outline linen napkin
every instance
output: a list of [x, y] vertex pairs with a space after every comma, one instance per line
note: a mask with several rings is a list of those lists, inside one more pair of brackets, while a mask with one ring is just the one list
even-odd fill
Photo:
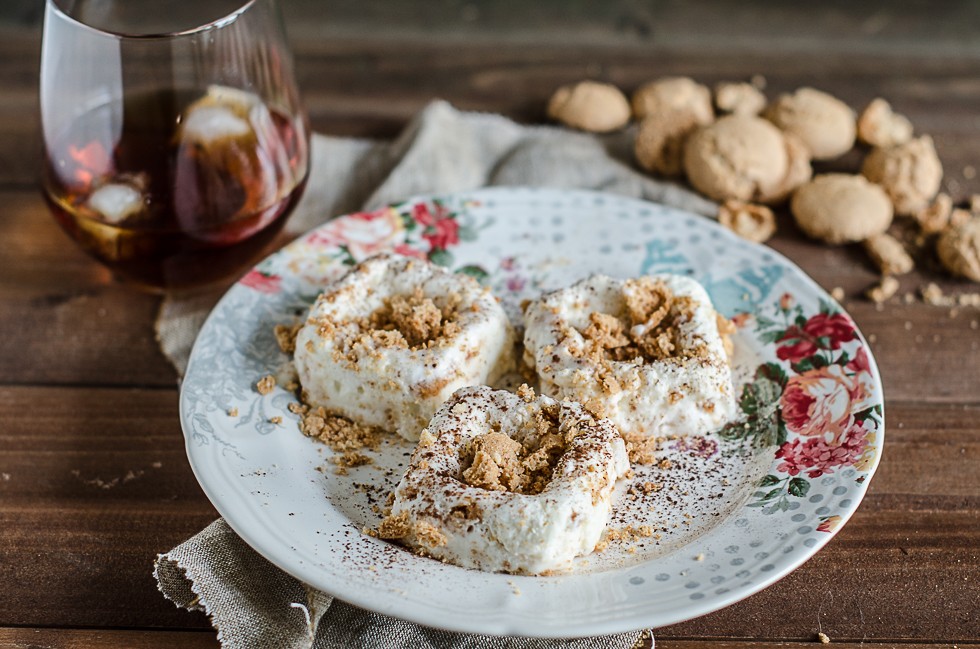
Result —
[[[295, 236], [343, 213], [373, 209], [420, 194], [443, 194], [491, 186], [523, 185], [601, 190], [649, 200], [714, 217], [717, 205], [679, 185], [653, 179], [632, 169], [632, 134], [628, 131], [600, 138], [553, 127], [526, 127], [498, 115], [458, 111], [444, 101], [435, 101], [422, 110], [393, 142], [315, 135], [312, 144], [312, 167], [306, 193], [286, 226], [286, 236]], [[359, 609], [308, 587], [278, 569], [253, 551], [220, 518], [194, 537], [157, 558], [154, 572], [161, 592], [178, 606], [207, 613], [225, 649], [324, 649], [336, 647], [413, 647], [546, 649], [553, 647], [614, 649], [653, 645], [652, 635], [637, 633], [573, 640], [544, 640], [470, 635], [431, 629]], [[162, 304], [155, 327], [162, 351], [182, 375], [197, 333], [222, 290], [189, 297], [167, 296]]]

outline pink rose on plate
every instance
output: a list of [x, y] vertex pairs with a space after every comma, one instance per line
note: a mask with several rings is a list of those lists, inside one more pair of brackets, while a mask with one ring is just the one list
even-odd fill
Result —
[[852, 359], [846, 364], [846, 368], [851, 371], [857, 373], [866, 372], [870, 372], [870, 364], [867, 353], [863, 346], [858, 349], [853, 359]]
[[783, 460], [775, 469], [793, 476], [805, 472], [808, 477], [813, 478], [834, 472], [837, 467], [855, 464], [863, 456], [868, 444], [868, 432], [862, 424], [854, 424], [841, 439], [828, 441], [822, 437], [798, 438], [784, 443], [777, 451], [775, 458]]
[[407, 244], [403, 243], [394, 246], [392, 249], [394, 253], [404, 256], [422, 259], [426, 259], [426, 254], [423, 252]]
[[346, 246], [355, 260], [359, 261], [378, 253], [392, 249], [401, 238], [404, 231], [402, 220], [393, 208], [384, 208], [371, 212], [360, 212], [337, 218], [311, 234], [306, 242], [316, 247], [335, 248]]
[[843, 343], [850, 342], [856, 338], [856, 334], [853, 324], [849, 318], [842, 314], [832, 314], [818, 313], [810, 318], [801, 328], [795, 325], [788, 328], [782, 337], [778, 340], [777, 355], [779, 359], [795, 363], [812, 356], [820, 349], [839, 349]]
[[435, 211], [430, 210], [428, 203], [417, 203], [412, 210], [412, 215], [416, 222], [423, 226], [422, 237], [428, 241], [432, 249], [445, 249], [459, 242], [459, 224], [453, 217], [441, 204], [435, 204]]
[[789, 379], [780, 400], [783, 420], [791, 431], [804, 436], [822, 435], [831, 438], [836, 438], [844, 432], [850, 423], [852, 413], [864, 408], [868, 395], [864, 385], [838, 365], [832, 365], [804, 372]]
[[810, 318], [806, 323], [803, 328], [807, 334], [815, 338], [821, 338], [825, 337], [829, 339], [831, 349], [839, 349], [843, 343], [849, 342], [857, 338], [853, 323], [850, 318], [840, 313], [832, 314], [818, 313]]
[[239, 281], [239, 283], [262, 293], [273, 294], [279, 292], [280, 288], [281, 279], [278, 275], [264, 273], [256, 269], [252, 269], [244, 276]]

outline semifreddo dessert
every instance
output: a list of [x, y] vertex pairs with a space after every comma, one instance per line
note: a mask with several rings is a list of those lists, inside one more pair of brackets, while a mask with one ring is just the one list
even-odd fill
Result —
[[376, 534], [383, 538], [396, 539], [426, 555], [464, 567], [524, 574], [540, 574], [567, 568], [574, 557], [592, 552], [608, 522], [616, 480], [630, 469], [624, 442], [610, 421], [594, 417], [579, 404], [538, 396], [525, 385], [515, 394], [482, 386], [460, 389], [437, 412], [422, 435], [405, 474], [396, 488], [391, 512], [382, 522]]
[[413, 442], [440, 405], [458, 388], [493, 382], [513, 367], [513, 330], [503, 310], [491, 293], [470, 277], [453, 273], [423, 260], [383, 254], [359, 263], [318, 297], [296, 338], [294, 359], [305, 403], [365, 424], [392, 431]]
[[538, 374], [542, 394], [580, 402], [596, 416], [610, 419], [633, 448], [630, 455], [636, 463], [652, 463], [657, 438], [710, 432], [731, 420], [736, 411], [729, 356], [733, 326], [715, 311], [705, 290], [696, 280], [681, 276], [664, 274], [624, 280], [598, 275], [543, 296], [527, 306], [525, 313], [524, 362]]

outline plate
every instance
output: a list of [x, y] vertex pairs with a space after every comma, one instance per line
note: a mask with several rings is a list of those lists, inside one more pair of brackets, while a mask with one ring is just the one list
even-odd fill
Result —
[[[768, 248], [746, 242], [708, 219], [655, 204], [593, 192], [539, 189], [496, 188], [442, 197], [428, 197], [334, 219], [264, 260], [228, 291], [209, 317], [194, 346], [180, 397], [180, 415], [191, 465], [206, 494], [234, 530], [263, 556], [303, 582], [361, 607], [430, 626], [472, 633], [550, 637], [597, 635], [667, 625], [715, 611], [759, 591], [795, 569], [826, 544], [858, 507], [878, 462], [884, 435], [881, 380], [867, 344], [848, 315], [795, 265]], [[424, 257], [489, 284], [516, 322], [521, 301], [597, 272], [626, 277], [659, 272], [690, 274], [705, 286], [718, 310], [736, 322], [734, 372], [742, 419], [719, 432], [668, 443], [665, 465], [637, 470], [633, 485], [620, 485], [616, 515], [609, 526], [625, 538], [582, 560], [567, 574], [539, 577], [483, 573], [425, 559], [362, 532], [377, 523], [387, 490], [398, 481], [412, 446], [389, 436], [371, 464], [338, 476], [326, 447], [302, 436], [288, 407], [295, 397], [281, 387], [262, 397], [253, 388], [259, 377], [281, 370], [289, 360], [276, 346], [272, 327], [300, 319], [324, 283], [339, 276], [353, 263], [383, 250]]]

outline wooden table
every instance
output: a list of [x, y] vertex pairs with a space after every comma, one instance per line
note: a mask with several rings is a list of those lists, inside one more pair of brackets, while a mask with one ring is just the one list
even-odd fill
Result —
[[[176, 377], [154, 342], [153, 323], [159, 299], [124, 288], [70, 242], [47, 213], [36, 187], [39, 163], [37, 89], [40, 1], [15, 0], [0, 8], [0, 550], [0, 647], [214, 647], [218, 643], [204, 616], [178, 610], [158, 595], [150, 571], [154, 556], [198, 531], [217, 516], [187, 467], [177, 413]], [[946, 167], [946, 189], [959, 198], [980, 190], [974, 169], [980, 159], [980, 11], [972, 3], [892, 3], [878, 10], [850, 3], [693, 2], [646, 6], [626, 0], [591, 4], [550, 0], [537, 3], [373, 0], [351, 3], [292, 0], [286, 6], [302, 87], [315, 129], [336, 134], [391, 136], [432, 97], [443, 97], [464, 108], [497, 111], [528, 123], [542, 120], [544, 101], [556, 85], [588, 76], [610, 80], [627, 89], [663, 74], [689, 74], [707, 83], [764, 73], [770, 94], [807, 84], [828, 90], [856, 107], [881, 94], [935, 140]], [[839, 643], [940, 645], [980, 643], [980, 365], [978, 309], [963, 309], [955, 318], [945, 309], [896, 299], [879, 309], [859, 296], [876, 275], [858, 248], [826, 248], [803, 239], [784, 214], [772, 246], [797, 262], [824, 287], [843, 287], [846, 306], [872, 341], [886, 389], [887, 437], [882, 465], [859, 512], [825, 549], [780, 583], [728, 609], [656, 632], [660, 647], [759, 646], [812, 643], [820, 630]], [[902, 279], [903, 294], [933, 280], [949, 292], [977, 289], [925, 269]]]

